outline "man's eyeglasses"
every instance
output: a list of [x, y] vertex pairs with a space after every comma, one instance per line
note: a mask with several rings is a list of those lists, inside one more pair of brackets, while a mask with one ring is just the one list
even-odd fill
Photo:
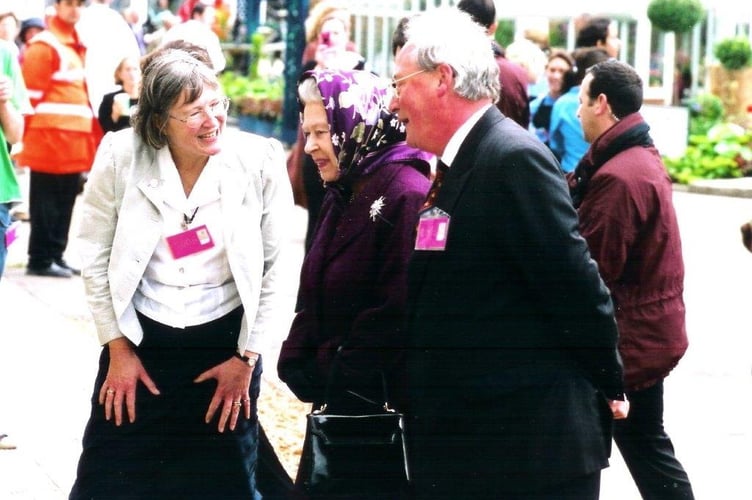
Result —
[[229, 108], [230, 100], [226, 97], [223, 98], [211, 103], [204, 107], [198, 108], [185, 118], [181, 118], [168, 114], [168, 116], [185, 124], [191, 128], [199, 128], [203, 123], [206, 116], [211, 117], [216, 117], [219, 115], [225, 114]]
[[425, 69], [417, 71], [391, 81], [391, 85], [393, 90], [393, 95], [396, 99], [400, 97], [400, 87], [399, 83], [419, 74], [429, 71]]

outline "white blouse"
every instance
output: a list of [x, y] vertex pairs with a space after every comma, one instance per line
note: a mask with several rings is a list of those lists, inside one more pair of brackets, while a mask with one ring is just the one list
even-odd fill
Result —
[[[160, 149], [157, 156], [165, 204], [160, 210], [163, 216], [163, 237], [158, 244], [147, 266], [133, 300], [136, 310], [157, 322], [176, 328], [203, 324], [222, 317], [241, 305], [241, 300], [228, 263], [224, 241], [224, 231], [220, 202], [220, 166], [214, 157], [210, 157], [188, 197], [184, 193], [177, 169], [167, 147]], [[166, 238], [185, 231], [183, 224], [186, 219], [191, 221], [187, 225], [188, 231], [205, 225], [213, 241], [213, 247], [176, 259], [173, 255]]]

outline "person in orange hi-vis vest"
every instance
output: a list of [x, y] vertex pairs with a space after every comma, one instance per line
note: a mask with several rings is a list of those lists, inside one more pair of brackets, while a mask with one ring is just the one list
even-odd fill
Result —
[[32, 275], [58, 277], [69, 277], [81, 273], [67, 264], [64, 258], [75, 200], [80, 191], [85, 173], [89, 171], [102, 133], [90, 104], [84, 73], [85, 50], [74, 27], [85, 5], [84, 0], [57, 0], [54, 5], [55, 15], [48, 20], [48, 28], [31, 39], [22, 63], [22, 73], [27, 86], [34, 114], [27, 116], [22, 150], [16, 157], [18, 164], [30, 168], [29, 204], [31, 228], [29, 236], [27, 274]]

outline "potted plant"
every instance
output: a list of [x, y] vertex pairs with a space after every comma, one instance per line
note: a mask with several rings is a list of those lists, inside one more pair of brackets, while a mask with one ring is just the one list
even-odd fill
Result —
[[260, 31], [251, 36], [250, 62], [248, 73], [244, 74], [232, 71], [224, 72], [219, 78], [224, 92], [231, 102], [231, 114], [237, 117], [239, 127], [244, 130], [268, 136], [275, 135], [275, 128], [279, 126], [282, 110], [284, 82], [280, 75], [276, 75], [268, 69], [270, 65], [266, 63], [266, 71], [261, 71], [266, 61], [263, 52], [263, 46], [266, 41], [266, 36]]
[[710, 67], [711, 85], [711, 91], [722, 99], [725, 108], [730, 120], [748, 127], [752, 127], [749, 121], [747, 109], [752, 103], [752, 48], [749, 41], [744, 36], [726, 38], [720, 41], [714, 46], [714, 54], [720, 63]]
[[655, 28], [665, 32], [684, 33], [690, 31], [698, 21], [702, 18], [703, 12], [703, 7], [700, 0], [652, 0], [648, 6], [647, 13], [648, 17]]

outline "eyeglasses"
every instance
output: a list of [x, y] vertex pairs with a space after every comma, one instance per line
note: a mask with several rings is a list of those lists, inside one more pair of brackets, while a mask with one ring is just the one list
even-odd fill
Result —
[[216, 117], [225, 114], [229, 108], [230, 100], [226, 97], [223, 98], [211, 103], [204, 107], [198, 108], [185, 118], [181, 118], [168, 114], [168, 116], [185, 124], [191, 128], [199, 128], [203, 123], [206, 116], [211, 117]]
[[400, 97], [400, 87], [398, 83], [402, 82], [412, 77], [427, 71], [429, 71], [425, 69], [420, 70], [402, 77], [392, 80], [391, 84], [393, 91], [393, 95], [396, 99]]

